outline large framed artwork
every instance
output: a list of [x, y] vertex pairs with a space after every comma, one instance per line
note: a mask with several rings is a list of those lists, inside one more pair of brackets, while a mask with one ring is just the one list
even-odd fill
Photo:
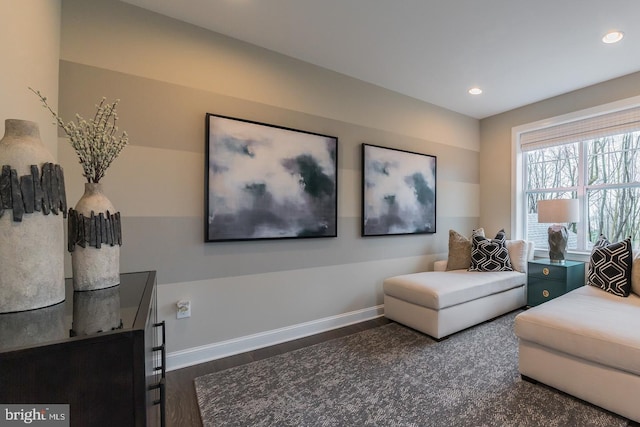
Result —
[[436, 160], [435, 156], [367, 144], [362, 144], [362, 181], [363, 185], [362, 196], [362, 236], [371, 236], [436, 233]]
[[205, 242], [243, 240], [330, 237], [337, 237], [337, 173], [338, 139], [334, 137], [262, 123], [206, 113], [206, 163]]

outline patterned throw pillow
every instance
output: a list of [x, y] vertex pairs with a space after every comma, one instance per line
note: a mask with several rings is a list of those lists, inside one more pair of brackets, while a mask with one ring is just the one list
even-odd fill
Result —
[[[611, 243], [605, 235], [601, 233], [598, 239], [594, 244], [591, 250], [590, 256], [593, 255], [593, 254], [596, 249], [605, 247], [611, 244]], [[587, 279], [591, 274], [591, 262], [589, 262], [587, 266]]]
[[594, 244], [594, 245], [592, 249], [592, 254], [595, 249], [605, 247], [611, 244], [611, 243], [604, 234], [600, 234], [598, 239]]
[[[449, 236], [448, 259], [446, 270], [448, 271], [460, 269], [468, 269], [471, 264], [471, 248], [472, 244], [470, 239], [453, 230], [449, 230]], [[484, 231], [483, 227], [473, 231], [478, 233], [484, 237]]]
[[590, 259], [587, 284], [598, 287], [608, 292], [621, 297], [627, 297], [631, 289], [631, 279], [633, 258], [631, 241], [629, 238], [624, 241], [598, 247], [594, 247]]
[[472, 239], [471, 266], [468, 271], [513, 271], [511, 264], [508, 250], [506, 246], [506, 238], [504, 230], [500, 230], [494, 239], [489, 239], [474, 232]]

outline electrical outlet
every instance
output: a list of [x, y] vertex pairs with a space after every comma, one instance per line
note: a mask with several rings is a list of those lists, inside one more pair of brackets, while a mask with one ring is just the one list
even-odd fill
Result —
[[176, 319], [188, 318], [191, 317], [191, 301], [187, 300], [181, 300], [176, 303], [177, 309]]

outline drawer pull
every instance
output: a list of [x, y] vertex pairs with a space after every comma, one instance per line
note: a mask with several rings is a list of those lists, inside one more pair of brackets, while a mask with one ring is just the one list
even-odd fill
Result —
[[165, 388], [165, 379], [161, 379], [161, 381], [156, 384], [149, 387], [149, 390], [153, 390], [158, 389], [160, 390], [160, 399], [154, 400], [152, 403], [155, 405], [163, 405], [164, 396]]
[[544, 289], [542, 293], [543, 297], [545, 297], [545, 298], [549, 297], [550, 294], [548, 290]]
[[153, 405], [160, 405], [160, 419], [161, 427], [165, 427], [166, 423], [165, 419], [166, 399], [166, 386], [165, 379], [163, 378], [156, 384], [152, 385], [147, 389], [152, 390], [159, 389], [160, 398], [153, 401]]
[[549, 275], [550, 271], [549, 269], [545, 267], [545, 269], [544, 267], [542, 271], [544, 276]]
[[154, 327], [161, 327], [162, 344], [158, 346], [152, 347], [152, 351], [154, 352], [161, 351], [161, 366], [154, 368], [154, 372], [155, 371], [161, 370], [161, 378], [165, 379], [166, 369], [166, 338], [165, 325], [165, 321], [161, 321], [161, 322], [153, 324]]

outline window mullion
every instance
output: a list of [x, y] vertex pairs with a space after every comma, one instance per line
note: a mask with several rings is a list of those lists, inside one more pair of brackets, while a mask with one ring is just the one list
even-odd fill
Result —
[[588, 232], [588, 219], [587, 201], [585, 189], [586, 183], [586, 178], [588, 174], [587, 149], [587, 142], [584, 141], [579, 144], [578, 169], [578, 177], [577, 196], [580, 206], [580, 221], [576, 228], [577, 232], [577, 251], [587, 251], [587, 243], [586, 243]]

